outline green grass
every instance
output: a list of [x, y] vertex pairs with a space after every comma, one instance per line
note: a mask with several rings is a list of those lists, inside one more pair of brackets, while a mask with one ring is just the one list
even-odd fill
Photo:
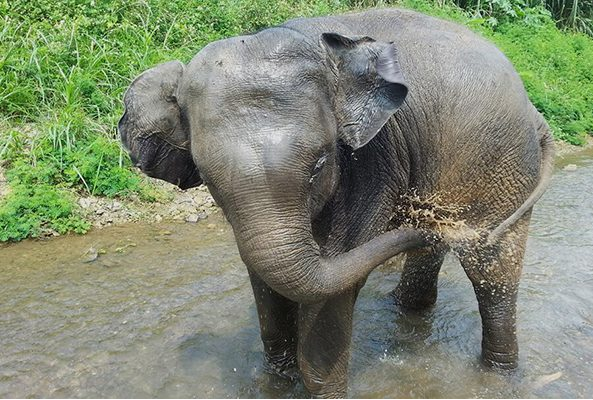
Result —
[[488, 35], [513, 62], [523, 81], [532, 102], [543, 114], [551, 126], [556, 137], [570, 143], [579, 145], [584, 143], [586, 134], [591, 134], [593, 130], [593, 41], [584, 35], [577, 33], [561, 33], [550, 21], [540, 27], [515, 24], [508, 24]]
[[[583, 35], [558, 30], [547, 11], [541, 5], [524, 3], [519, 0], [494, 0], [463, 4], [458, 1], [406, 0], [395, 1], [373, 0], [206, 0], [200, 1], [174, 0], [39, 0], [0, 0], [0, 159], [11, 187], [11, 194], [0, 199], [0, 242], [37, 236], [48, 230], [84, 232], [90, 226], [82, 218], [74, 200], [78, 194], [117, 197], [136, 196], [147, 202], [156, 199], [154, 189], [142, 181], [119, 144], [115, 127], [122, 112], [123, 93], [133, 78], [154, 64], [173, 59], [187, 61], [207, 43], [226, 37], [257, 30], [299, 16], [323, 15], [373, 6], [401, 5], [468, 25], [493, 41], [508, 55], [523, 78], [531, 99], [549, 121], [557, 138], [579, 144], [593, 129], [592, 92], [593, 40]], [[588, 16], [577, 14], [584, 22]]]

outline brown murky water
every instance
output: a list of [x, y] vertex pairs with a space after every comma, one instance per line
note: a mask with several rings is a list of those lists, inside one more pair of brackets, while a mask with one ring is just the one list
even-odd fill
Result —
[[[0, 397], [301, 397], [306, 395], [301, 384], [291, 384], [264, 373], [254, 305], [246, 272], [240, 260], [230, 230], [218, 215], [200, 224], [129, 225], [92, 232], [84, 237], [63, 237], [48, 241], [30, 241], [0, 248]], [[372, 274], [359, 299], [355, 319], [349, 395], [355, 397], [593, 397], [593, 158], [589, 155], [564, 162], [578, 164], [578, 171], [557, 170], [552, 186], [534, 211], [519, 300], [520, 368], [506, 377], [485, 370], [479, 365], [480, 327], [477, 305], [470, 284], [454, 257], [448, 257], [441, 273], [437, 306], [423, 315], [405, 315], [396, 310], [387, 295], [400, 278], [398, 268], [382, 267]], [[83, 263], [84, 254], [91, 247], [99, 251], [96, 261]]]

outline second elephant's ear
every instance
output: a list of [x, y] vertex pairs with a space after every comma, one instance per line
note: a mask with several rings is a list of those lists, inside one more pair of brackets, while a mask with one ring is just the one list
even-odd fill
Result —
[[177, 90], [179, 82], [184, 72], [184, 65], [178, 61], [171, 61], [154, 67], [146, 71], [136, 78], [128, 89], [124, 97], [125, 112], [118, 124], [118, 128], [122, 142], [128, 151], [133, 162], [145, 173], [149, 176], [167, 181], [184, 189], [200, 185], [202, 181], [191, 154], [189, 128], [186, 120], [180, 109], [177, 99]]
[[335, 102], [338, 124], [338, 134], [343, 141], [355, 150], [365, 145], [377, 134], [387, 121], [402, 104], [408, 92], [398, 61], [397, 50], [392, 43], [378, 42], [368, 37], [360, 37], [352, 38], [333, 33], [323, 33], [320, 40], [328, 52], [328, 59], [334, 76], [337, 82], [336, 89]]

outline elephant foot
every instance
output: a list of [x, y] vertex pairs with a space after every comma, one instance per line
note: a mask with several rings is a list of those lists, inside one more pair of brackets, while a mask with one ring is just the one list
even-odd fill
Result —
[[[324, 377], [312, 375], [306, 371], [309, 371], [306, 366], [302, 374], [304, 385], [311, 398], [345, 398], [347, 394], [347, 381], [345, 376], [341, 379], [337, 377]], [[338, 379], [331, 379], [336, 378]]]
[[346, 389], [337, 388], [333, 390], [332, 389], [331, 387], [326, 387], [322, 392], [314, 393], [310, 393], [312, 399], [313, 398], [324, 399], [345, 398], [346, 396]]
[[264, 369], [267, 373], [281, 377], [291, 381], [295, 381], [299, 378], [300, 374], [299, 372], [295, 354], [282, 353], [278, 355], [273, 355], [265, 354], [265, 364]]
[[517, 352], [499, 352], [484, 348], [482, 351], [482, 355], [481, 359], [483, 364], [487, 367], [493, 370], [502, 372], [511, 371], [517, 368], [518, 364], [518, 356]]

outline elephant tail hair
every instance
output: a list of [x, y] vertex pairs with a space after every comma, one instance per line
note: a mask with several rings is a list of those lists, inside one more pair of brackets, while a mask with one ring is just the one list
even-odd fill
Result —
[[514, 213], [495, 228], [488, 236], [488, 242], [492, 243], [504, 232], [515, 223], [528, 211], [529, 211], [544, 193], [548, 187], [551, 180], [553, 169], [555, 150], [553, 137], [547, 123], [539, 112], [534, 108], [536, 119], [536, 128], [540, 136], [541, 157], [539, 182], [531, 194], [519, 208]]

